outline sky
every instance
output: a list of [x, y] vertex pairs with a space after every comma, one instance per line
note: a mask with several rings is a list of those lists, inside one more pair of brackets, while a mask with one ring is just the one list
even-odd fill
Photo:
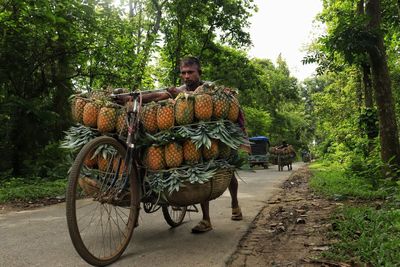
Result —
[[315, 17], [322, 9], [322, 0], [254, 0], [259, 10], [250, 18], [251, 26], [249, 30], [253, 44], [249, 52], [249, 56], [254, 57], [268, 59], [275, 63], [280, 53], [288, 64], [291, 75], [297, 78], [301, 81], [313, 74], [315, 70], [316, 65], [302, 65], [301, 61], [305, 54], [304, 47], [311, 42], [313, 36], [321, 32], [321, 28], [313, 27], [313, 21]]

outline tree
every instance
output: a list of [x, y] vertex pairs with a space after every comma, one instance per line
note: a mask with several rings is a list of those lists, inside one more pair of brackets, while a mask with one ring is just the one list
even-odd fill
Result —
[[369, 18], [368, 27], [373, 36], [371, 45], [367, 49], [370, 58], [373, 78], [373, 85], [375, 93], [375, 97], [378, 108], [378, 112], [380, 125], [381, 154], [383, 161], [388, 162], [394, 157], [393, 162], [400, 166], [400, 151], [399, 138], [397, 124], [395, 117], [393, 95], [392, 97], [391, 81], [387, 62], [386, 53], [381, 26], [381, 0], [369, 0], [366, 5], [366, 14]]
[[161, 24], [161, 31], [164, 37], [165, 44], [161, 52], [162, 59], [167, 64], [168, 78], [164, 83], [176, 85], [178, 82], [178, 76], [179, 62], [180, 58], [186, 55], [194, 55], [200, 58], [204, 62], [203, 57], [207, 51], [214, 52], [216, 40], [224, 44], [228, 44], [236, 48], [250, 44], [250, 35], [244, 30], [249, 23], [248, 20], [250, 13], [255, 7], [250, 0], [195, 1], [178, 0], [174, 1], [168, 1], [165, 6], [165, 17]]
[[[363, 68], [365, 93], [365, 103], [368, 109], [371, 104], [371, 94], [369, 90], [369, 65], [371, 68], [373, 86], [375, 97], [375, 102], [378, 107], [381, 150], [381, 156], [383, 161], [388, 162], [393, 158], [395, 163], [399, 164], [400, 153], [399, 148], [398, 131], [395, 116], [394, 103], [391, 88], [391, 84], [385, 49], [383, 30], [382, 26], [388, 26], [381, 22], [381, 1], [377, 0], [368, 0], [364, 6], [364, 0], [356, 1], [324, 1], [324, 10], [320, 17], [322, 21], [327, 23], [328, 29], [328, 34], [319, 39], [320, 46], [316, 46], [321, 49], [314, 55], [314, 59], [322, 62], [324, 66], [336, 66], [330, 69], [338, 72], [337, 63], [342, 64], [341, 69], [346, 64], [360, 63]], [[385, 1], [386, 6], [390, 5], [393, 1]], [[326, 63], [326, 61], [336, 63]], [[368, 58], [368, 62], [364, 61]]]

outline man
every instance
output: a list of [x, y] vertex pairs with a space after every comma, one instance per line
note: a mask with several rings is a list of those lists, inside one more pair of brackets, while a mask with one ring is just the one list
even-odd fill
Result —
[[[186, 57], [180, 60], [180, 75], [183, 85], [179, 87], [173, 87], [166, 90], [167, 91], [150, 93], [142, 95], [142, 102], [147, 103], [153, 101], [158, 101], [176, 97], [179, 93], [187, 91], [195, 91], [196, 88], [204, 83], [200, 78], [202, 72], [199, 60], [195, 57]], [[238, 187], [238, 183], [237, 178], [233, 174], [229, 187], [230, 195], [231, 193], [232, 220], [242, 220], [243, 216], [239, 206], [237, 197]], [[203, 233], [212, 230], [211, 220], [209, 214], [209, 201], [200, 204], [202, 209], [203, 217], [201, 221], [192, 229], [192, 233]], [[242, 112], [239, 115], [239, 123], [244, 127], [244, 118]]]
[[[199, 86], [203, 84], [200, 78], [202, 73], [200, 63], [198, 59], [194, 57], [186, 57], [181, 60], [180, 65], [180, 76], [182, 81], [184, 85], [176, 89], [168, 90], [169, 93], [174, 97], [183, 91], [193, 91]], [[234, 174], [229, 185], [229, 189], [231, 196], [232, 215], [231, 220], [242, 220], [242, 215], [241, 210], [239, 206], [237, 197], [238, 189], [238, 183], [237, 179]], [[203, 233], [213, 229], [212, 228], [209, 212], [209, 202], [200, 203], [203, 215], [202, 219], [192, 230], [193, 233]]]
[[282, 149], [288, 147], [288, 145], [286, 141], [284, 141], [286, 140], [282, 141], [282, 143], [278, 148], [278, 149]]
[[[180, 75], [181, 79], [184, 84], [177, 88], [173, 87], [168, 89], [166, 92], [152, 93], [147, 94], [143, 96], [143, 102], [158, 101], [166, 99], [172, 97], [176, 97], [179, 93], [187, 91], [194, 91], [196, 88], [204, 83], [200, 78], [202, 73], [201, 68], [200, 61], [195, 57], [186, 57], [181, 60], [180, 65]], [[231, 195], [231, 201], [232, 213], [231, 220], [242, 220], [243, 216], [241, 210], [239, 206], [237, 197], [238, 189], [238, 183], [237, 178], [233, 175], [229, 186], [229, 190]], [[209, 212], [209, 201], [202, 203], [200, 203], [203, 215], [202, 220], [192, 229], [192, 233], [203, 233], [212, 230], [212, 227]]]

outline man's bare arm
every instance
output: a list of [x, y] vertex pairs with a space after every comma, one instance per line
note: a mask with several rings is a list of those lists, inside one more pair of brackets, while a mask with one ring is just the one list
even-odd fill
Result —
[[143, 103], [147, 103], [153, 101], [157, 102], [158, 101], [164, 100], [172, 97], [171, 94], [167, 91], [163, 92], [161, 92], [147, 93], [142, 95], [142, 99]]

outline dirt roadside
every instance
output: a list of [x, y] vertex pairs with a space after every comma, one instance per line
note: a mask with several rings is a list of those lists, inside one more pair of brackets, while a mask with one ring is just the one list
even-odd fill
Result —
[[236, 251], [227, 263], [228, 267], [282, 266], [351, 266], [344, 263], [335, 263], [318, 259], [322, 251], [328, 250], [330, 245], [335, 241], [327, 238], [326, 233], [333, 227], [329, 220], [332, 213], [337, 206], [342, 204], [319, 197], [312, 192], [308, 186], [308, 181], [311, 176], [309, 169], [305, 166], [292, 173], [288, 180], [283, 183], [281, 191], [271, 198], [267, 205], [262, 209], [250, 227], [248, 232], [241, 240]]

